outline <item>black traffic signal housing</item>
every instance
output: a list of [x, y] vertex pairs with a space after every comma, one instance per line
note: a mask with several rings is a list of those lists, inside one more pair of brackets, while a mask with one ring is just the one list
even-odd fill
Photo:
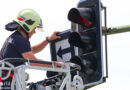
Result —
[[[103, 71], [102, 49], [102, 40], [101, 15], [101, 4], [100, 0], [85, 0], [81, 2], [80, 1], [77, 8], [73, 8], [69, 11], [68, 16], [68, 18], [71, 22], [76, 24], [76, 29], [74, 33], [73, 31], [69, 38], [69, 43], [74, 46], [78, 47], [78, 57], [81, 59], [78, 61], [82, 62], [82, 69], [80, 74], [83, 79], [84, 84], [88, 86], [88, 84], [98, 82], [95, 84], [101, 83], [103, 79]], [[75, 57], [73, 60], [73, 56], [71, 60], [74, 62], [74, 59], [76, 59]], [[79, 63], [77, 62], [76, 62], [77, 64]]]

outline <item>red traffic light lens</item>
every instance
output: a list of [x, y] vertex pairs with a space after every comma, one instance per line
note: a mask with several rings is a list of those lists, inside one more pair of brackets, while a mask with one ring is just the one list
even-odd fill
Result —
[[82, 25], [87, 26], [87, 27], [92, 25], [92, 22], [80, 16], [79, 18], [78, 16], [79, 22], [81, 22]]

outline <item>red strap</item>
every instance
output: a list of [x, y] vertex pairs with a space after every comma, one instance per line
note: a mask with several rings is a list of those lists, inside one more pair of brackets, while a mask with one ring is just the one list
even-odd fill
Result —
[[[10, 74], [10, 77], [13, 78], [13, 74]], [[8, 74], [10, 72], [7, 72], [7, 76]]]
[[0, 82], [2, 82], [2, 78], [0, 76]]

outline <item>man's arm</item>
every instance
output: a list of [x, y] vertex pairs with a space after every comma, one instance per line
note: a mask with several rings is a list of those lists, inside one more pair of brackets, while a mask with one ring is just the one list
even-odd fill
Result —
[[30, 52], [26, 52], [22, 53], [23, 58], [27, 59], [38, 60], [32, 52], [33, 51], [28, 51]]
[[47, 45], [48, 43], [49, 42], [45, 40], [40, 43], [31, 47], [32, 53], [35, 54], [39, 52], [45, 48]]
[[[31, 51], [29, 52], [22, 53], [22, 55], [25, 59], [36, 60], [40, 60], [38, 59], [37, 59]], [[55, 68], [59, 68], [65, 66], [64, 63], [60, 62], [54, 62], [54, 66]], [[44, 64], [31, 63], [32, 66], [36, 66], [49, 67], [54, 67], [52, 65]]]
[[[32, 53], [35, 54], [39, 52], [45, 48], [47, 46], [48, 42], [47, 40], [45, 40], [40, 43], [36, 45], [31, 47]], [[54, 32], [53, 33], [49, 38], [48, 36], [48, 39], [49, 41], [57, 39], [61, 38], [62, 37], [55, 35], [60, 32], [56, 31]]]

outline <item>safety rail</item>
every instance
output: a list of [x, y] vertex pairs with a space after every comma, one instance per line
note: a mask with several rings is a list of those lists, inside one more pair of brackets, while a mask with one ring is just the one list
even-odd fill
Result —
[[[75, 76], [73, 81], [72, 82], [71, 75], [71, 71], [70, 67], [76, 68], [77, 72], [80, 68], [81, 67], [77, 65], [72, 63], [66, 62], [68, 63], [63, 63], [63, 65], [55, 67], [54, 64], [54, 62], [51, 62], [39, 60], [32, 60], [20, 58], [8, 58], [10, 59], [5, 59], [0, 61], [0, 76], [2, 80], [6, 80], [10, 75], [12, 70], [14, 73], [11, 85], [11, 90], [15, 90], [15, 88], [19, 90], [30, 90], [26, 88], [27, 84], [26, 86], [26, 80], [25, 82], [26, 76], [25, 69], [31, 69], [42, 70], [51, 71], [64, 73], [64, 78], [61, 83], [58, 89], [56, 90], [64, 90], [62, 89], [66, 88], [66, 90], [76, 90], [74, 89], [79, 88], [78, 86], [80, 85], [80, 89], [77, 90], [83, 90], [83, 83], [82, 78], [78, 75]], [[2, 77], [2, 70], [8, 70], [9, 72], [7, 76], [6, 77]], [[10, 63], [14, 63], [14, 62], [17, 63], [19, 62], [24, 64], [17, 66], [15, 66]], [[76, 85], [77, 79], [79, 84], [77, 84]], [[45, 90], [51, 90], [47, 88], [46, 88]], [[21, 72], [22, 70], [22, 74]], [[2, 90], [2, 88], [0, 89]]]

